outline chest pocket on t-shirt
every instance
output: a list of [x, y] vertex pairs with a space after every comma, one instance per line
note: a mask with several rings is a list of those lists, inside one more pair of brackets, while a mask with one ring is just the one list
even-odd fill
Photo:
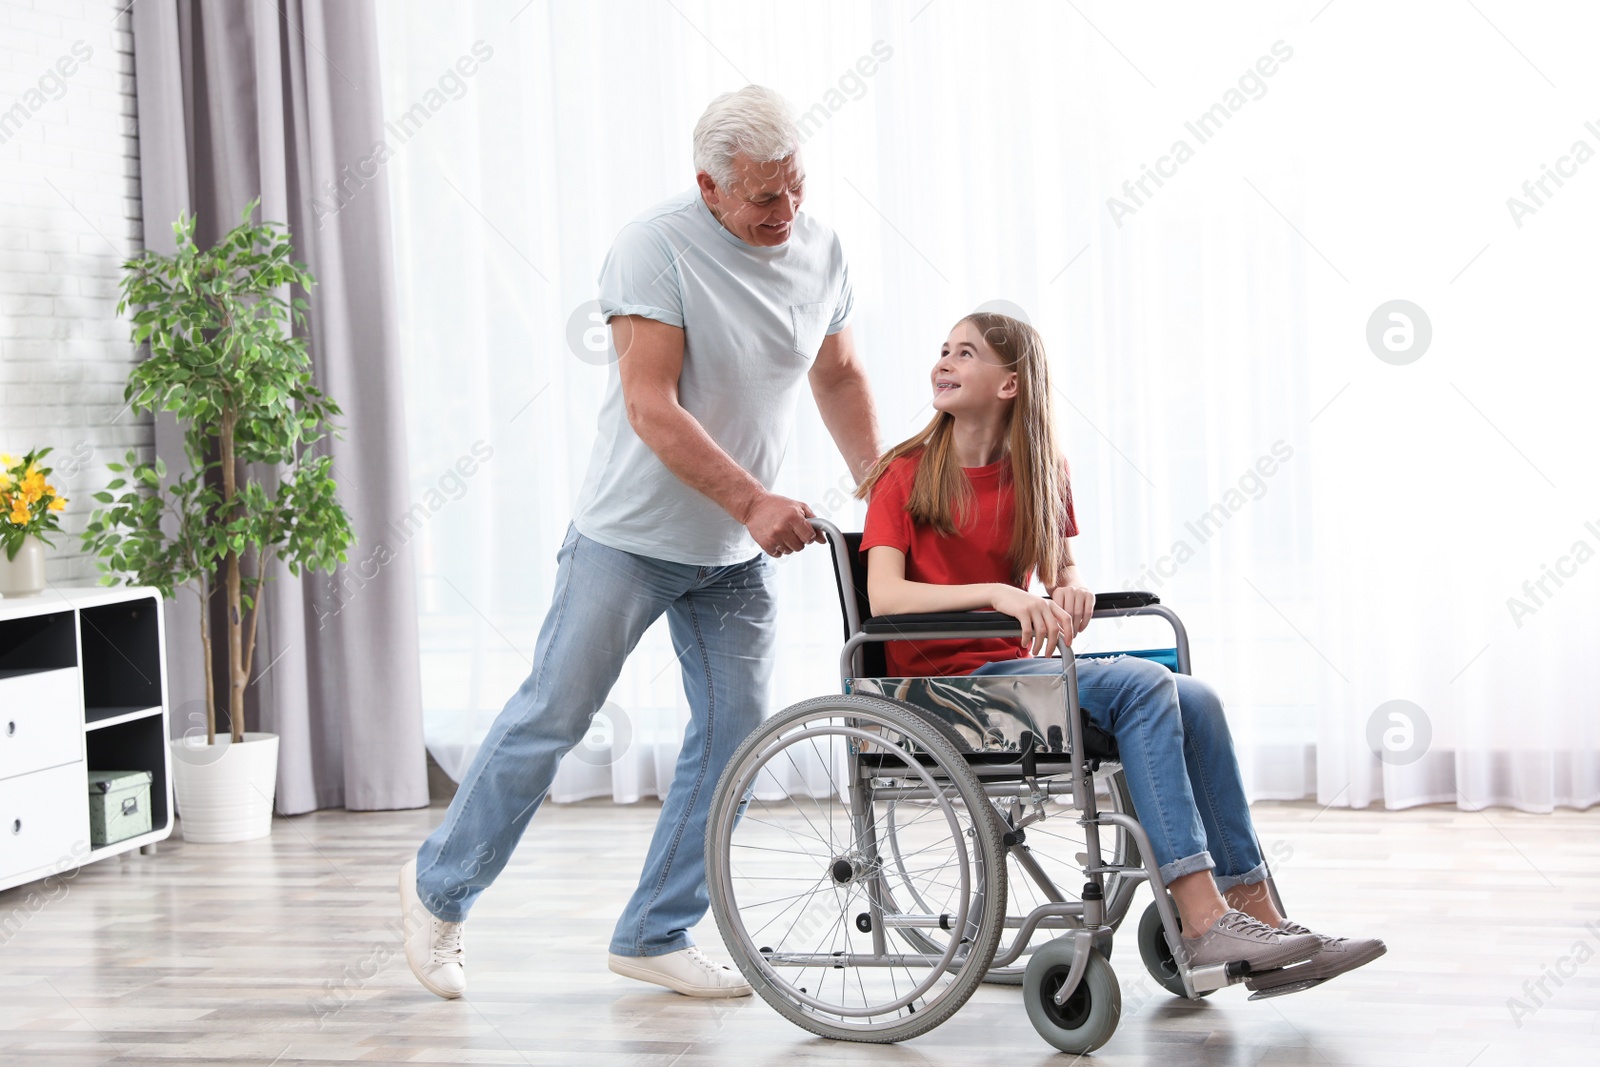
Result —
[[793, 331], [793, 351], [809, 360], [814, 359], [819, 350], [831, 318], [831, 309], [826, 300], [812, 303], [791, 304], [791, 312]]

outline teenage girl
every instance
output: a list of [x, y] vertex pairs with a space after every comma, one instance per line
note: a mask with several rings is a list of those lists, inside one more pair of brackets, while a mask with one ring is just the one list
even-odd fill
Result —
[[[894, 677], [1061, 673], [1060, 660], [1052, 657], [1088, 625], [1096, 601], [1072, 560], [1070, 541], [1077, 529], [1067, 467], [1056, 443], [1047, 365], [1041, 338], [1031, 326], [1008, 316], [982, 312], [964, 317], [951, 331], [931, 372], [935, 416], [923, 431], [883, 455], [856, 492], [870, 501], [861, 548], [867, 554], [869, 599], [873, 615], [974, 610], [996, 610], [1017, 618], [1022, 638], [886, 643], [888, 674]], [[1193, 965], [1244, 960], [1256, 971], [1292, 965], [1299, 980], [1325, 979], [1368, 962], [1386, 951], [1381, 940], [1324, 937], [1284, 918], [1273, 905], [1221, 702], [1209, 685], [1148, 660], [1125, 656], [1077, 661], [1078, 699], [1088, 720], [1115, 737], [1133, 803], [1182, 920], [1184, 950]], [[1027, 589], [1036, 571], [1049, 594], [1042, 598]]]

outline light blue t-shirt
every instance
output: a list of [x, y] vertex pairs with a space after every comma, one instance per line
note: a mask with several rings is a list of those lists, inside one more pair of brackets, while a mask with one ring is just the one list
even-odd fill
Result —
[[[802, 212], [796, 215], [788, 241], [776, 247], [751, 247], [712, 217], [697, 188], [645, 211], [619, 233], [600, 271], [599, 298], [602, 316], [637, 315], [682, 328], [686, 336], [678, 400], [723, 450], [770, 491], [785, 453], [796, 398], [824, 338], [846, 327], [854, 301], [842, 249], [833, 231]], [[744, 527], [711, 499], [680, 481], [636, 434], [627, 420], [617, 365], [612, 364], [598, 422], [598, 433], [573, 520], [581, 534], [611, 547], [659, 559], [702, 566], [723, 566], [747, 560], [762, 551]]]

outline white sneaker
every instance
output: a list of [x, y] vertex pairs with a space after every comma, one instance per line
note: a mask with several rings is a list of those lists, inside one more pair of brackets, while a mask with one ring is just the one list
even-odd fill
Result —
[[621, 956], [611, 952], [608, 958], [609, 969], [617, 974], [663, 986], [689, 996], [705, 998], [741, 997], [751, 995], [752, 989], [739, 973], [728, 966], [714, 963], [695, 945], [683, 950], [651, 957]]
[[404, 947], [410, 969], [425, 988], [442, 998], [452, 999], [460, 997], [465, 989], [463, 934], [465, 922], [447, 922], [432, 915], [423, 904], [416, 890], [416, 861], [414, 857], [404, 864], [399, 875]]

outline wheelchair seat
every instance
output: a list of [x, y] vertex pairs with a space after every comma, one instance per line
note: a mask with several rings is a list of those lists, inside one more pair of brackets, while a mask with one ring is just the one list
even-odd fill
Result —
[[[1059, 754], [1066, 752], [1067, 724], [1062, 674], [889, 678], [883, 642], [873, 641], [860, 645], [861, 674], [846, 680], [848, 692], [884, 696], [913, 706], [941, 727], [941, 732], [969, 761], [990, 762], [999, 759], [1015, 762], [1020, 753]], [[873, 635], [910, 635], [959, 629], [980, 635], [983, 630], [1007, 631], [1016, 629], [1016, 619], [1002, 613], [949, 612], [871, 617], [867, 589], [867, 570], [859, 532], [843, 532], [841, 551], [831, 553], [847, 642], [858, 633]], [[1113, 736], [1084, 720], [1085, 755], [1095, 763], [1119, 759]], [[1137, 592], [1097, 595], [1097, 610], [1137, 609], [1160, 601], [1154, 594]], [[849, 560], [849, 574], [840, 565], [841, 555]]]

